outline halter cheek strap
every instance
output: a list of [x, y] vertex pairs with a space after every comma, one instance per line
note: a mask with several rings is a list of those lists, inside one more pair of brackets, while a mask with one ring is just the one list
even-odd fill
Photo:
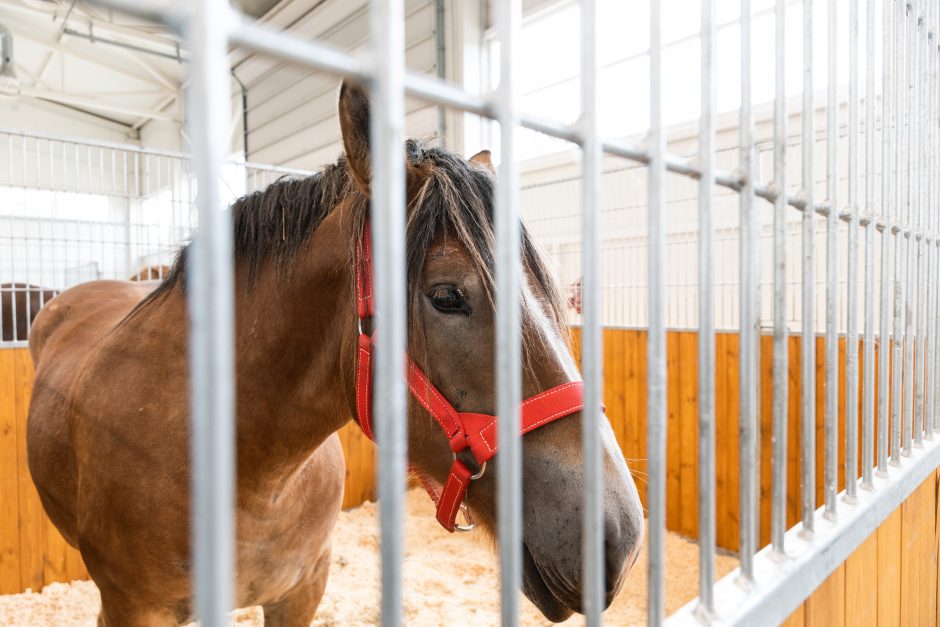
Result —
[[[462, 508], [469, 519], [469, 511], [466, 505], [466, 494], [471, 482], [483, 475], [487, 463], [497, 453], [497, 419], [494, 415], [457, 411], [409, 356], [407, 363], [409, 392], [435, 420], [448, 438], [454, 457], [447, 479], [441, 489], [431, 479], [414, 469], [429, 495], [437, 505], [437, 519], [443, 527], [449, 531], [472, 529], [472, 525], [458, 526], [455, 519]], [[356, 374], [356, 411], [359, 425], [366, 437], [374, 441], [371, 400], [373, 337], [362, 330], [362, 321], [374, 315], [371, 239], [367, 223], [357, 250], [356, 274], [357, 312], [359, 323]], [[523, 401], [521, 407], [521, 431], [523, 435], [546, 424], [581, 410], [583, 406], [583, 384], [579, 381], [566, 383], [544, 391]], [[475, 475], [456, 455], [468, 448], [481, 470]]]

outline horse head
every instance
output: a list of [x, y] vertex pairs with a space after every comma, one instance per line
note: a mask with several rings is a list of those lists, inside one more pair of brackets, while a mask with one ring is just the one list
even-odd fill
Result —
[[[494, 197], [496, 175], [487, 151], [466, 159], [437, 146], [411, 140], [405, 146], [407, 203], [406, 251], [408, 268], [409, 358], [457, 413], [479, 415], [496, 413], [496, 314], [494, 300]], [[585, 475], [581, 438], [581, 411], [569, 411], [565, 416], [529, 432], [523, 438], [523, 592], [550, 620], [557, 621], [582, 610], [582, 521]], [[522, 394], [525, 399], [581, 380], [569, 347], [564, 300], [542, 254], [523, 227], [521, 305], [522, 320]], [[606, 605], [613, 601], [638, 553], [643, 527], [642, 510], [634, 482], [607, 419], [602, 423]], [[445, 485], [454, 463], [451, 441], [412, 388], [408, 430], [409, 461], [414, 469], [437, 485]], [[345, 83], [340, 92], [339, 110], [348, 170], [361, 195], [370, 195], [369, 101], [362, 89]], [[495, 538], [497, 472], [494, 466], [484, 472], [470, 448], [463, 448], [456, 456], [476, 476], [465, 493], [470, 516]]]

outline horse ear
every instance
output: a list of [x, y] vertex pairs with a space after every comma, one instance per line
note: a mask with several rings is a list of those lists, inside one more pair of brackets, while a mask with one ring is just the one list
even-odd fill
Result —
[[496, 173], [496, 170], [491, 160], [491, 152], [488, 150], [482, 150], [471, 157], [470, 157], [469, 161], [480, 165], [491, 172], [495, 177]]
[[343, 142], [349, 169], [363, 193], [369, 196], [371, 175], [369, 138], [370, 128], [370, 106], [367, 94], [360, 86], [345, 79], [340, 88], [338, 109]]

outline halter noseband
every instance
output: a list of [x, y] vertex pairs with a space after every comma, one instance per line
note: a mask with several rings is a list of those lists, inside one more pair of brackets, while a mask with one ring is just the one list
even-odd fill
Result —
[[[471, 481], [480, 478], [485, 471], [487, 462], [497, 453], [497, 419], [494, 415], [457, 411], [436, 388], [427, 376], [409, 356], [407, 361], [409, 390], [411, 394], [437, 422], [449, 440], [454, 459], [442, 490], [438, 490], [435, 483], [412, 466], [432, 500], [437, 504], [437, 519], [447, 531], [470, 531], [473, 527], [466, 501], [466, 493]], [[365, 436], [374, 442], [371, 405], [373, 337], [363, 331], [362, 321], [374, 315], [371, 236], [366, 222], [357, 251], [356, 270], [357, 311], [359, 325], [358, 354], [356, 370], [356, 411], [359, 425]], [[521, 405], [522, 435], [549, 423], [583, 409], [583, 382], [576, 381], [562, 384], [542, 392], [523, 401]], [[475, 474], [457, 457], [457, 453], [468, 448], [481, 469]], [[467, 525], [456, 525], [457, 510], [463, 510], [468, 521]]]

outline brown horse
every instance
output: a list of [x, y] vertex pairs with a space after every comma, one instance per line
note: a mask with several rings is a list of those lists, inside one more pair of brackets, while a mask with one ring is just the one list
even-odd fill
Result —
[[[336, 431], [355, 415], [356, 315], [354, 256], [369, 210], [368, 100], [360, 89], [344, 85], [340, 97], [340, 117], [347, 157], [307, 178], [283, 180], [234, 202], [237, 396], [236, 601], [239, 606], [262, 605], [267, 625], [309, 625], [325, 589], [331, 534], [341, 503], [345, 467]], [[185, 248], [167, 279], [148, 297], [146, 286], [127, 282], [94, 282], [66, 291], [37, 319], [31, 344], [37, 370], [28, 430], [29, 464], [47, 513], [69, 542], [79, 548], [102, 597], [101, 626], [175, 625], [191, 617], [189, 438]], [[487, 152], [467, 160], [438, 147], [411, 140], [406, 143], [408, 206], [409, 353], [459, 411], [491, 412], [495, 405], [492, 205], [495, 181]], [[553, 621], [581, 609], [581, 515], [584, 481], [578, 412], [524, 436], [524, 593]], [[524, 394], [528, 396], [579, 377], [561, 325], [564, 303], [538, 250], [524, 235]], [[642, 534], [642, 513], [634, 484], [606, 420], [604, 438], [607, 603], [614, 597], [636, 555]], [[442, 484], [453, 461], [446, 436], [413, 398], [409, 410], [409, 460], [424, 474]], [[468, 496], [474, 518], [495, 536], [495, 469], [471, 485]]]
[[[0, 287], [0, 320], [2, 320], [2, 333], [0, 337], [4, 342], [21, 341], [26, 342], [30, 326], [43, 306], [59, 293], [57, 291], [25, 283], [2, 283]], [[14, 312], [16, 318], [14, 326]]]

